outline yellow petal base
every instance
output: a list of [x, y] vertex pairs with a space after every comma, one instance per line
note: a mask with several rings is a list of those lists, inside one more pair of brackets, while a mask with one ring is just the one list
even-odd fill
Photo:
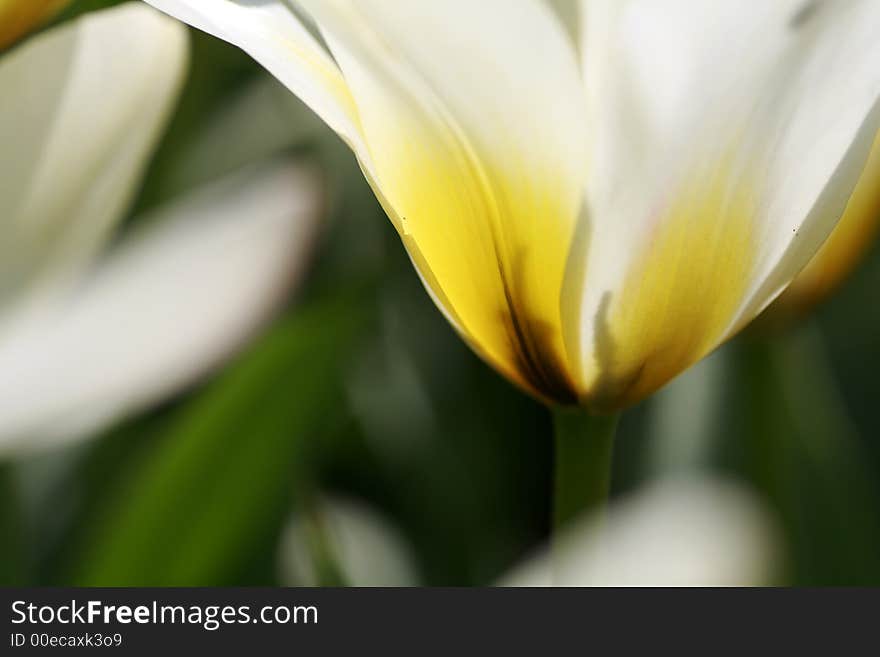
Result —
[[754, 260], [753, 230], [756, 204], [753, 186], [731, 175], [731, 166], [723, 166], [704, 184], [690, 182], [663, 215], [658, 218], [644, 248], [644, 255], [640, 265], [635, 267], [618, 298], [607, 297], [600, 308], [595, 339], [595, 356], [597, 375], [588, 395], [588, 404], [596, 408], [611, 410], [627, 406], [651, 394], [679, 373], [706, 355], [723, 335], [742, 301]]

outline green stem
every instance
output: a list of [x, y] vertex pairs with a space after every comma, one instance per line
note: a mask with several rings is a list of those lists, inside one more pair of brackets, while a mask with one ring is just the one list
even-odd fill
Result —
[[553, 414], [556, 452], [555, 459], [553, 525], [555, 541], [563, 528], [574, 518], [588, 511], [601, 512], [607, 500], [610, 487], [613, 446], [619, 415], [593, 416], [580, 409], [554, 409]]

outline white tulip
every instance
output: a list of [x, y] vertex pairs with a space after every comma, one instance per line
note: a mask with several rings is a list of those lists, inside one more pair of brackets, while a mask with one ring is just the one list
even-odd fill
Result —
[[[538, 0], [149, 0], [151, 5], [245, 49], [306, 103], [351, 146], [437, 304], [469, 344], [503, 374], [542, 400], [612, 411], [640, 400], [715, 348], [756, 316], [803, 268], [834, 229], [862, 173], [880, 123], [880, 2], [873, 0], [743, 2], [738, 0], [583, 0], [578, 49], [549, 6]], [[314, 37], [303, 21], [313, 22], [323, 40]]]

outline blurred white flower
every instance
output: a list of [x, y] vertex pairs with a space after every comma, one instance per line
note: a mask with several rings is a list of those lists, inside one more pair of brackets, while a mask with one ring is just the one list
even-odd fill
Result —
[[279, 564], [282, 582], [288, 585], [315, 586], [320, 585], [315, 558], [314, 540], [319, 539], [326, 541], [324, 547], [349, 586], [417, 586], [419, 581], [413, 555], [404, 538], [380, 513], [361, 502], [344, 498], [331, 497], [322, 499], [316, 506], [314, 519], [304, 517], [302, 513], [293, 516], [284, 532], [279, 550]]
[[126, 415], [142, 409], [192, 382], [232, 352], [282, 302], [306, 262], [320, 215], [320, 191], [312, 171], [290, 163], [280, 163], [228, 177], [175, 202], [145, 220], [147, 226], [122, 242], [68, 293], [56, 296], [21, 317], [9, 317], [0, 326], [0, 454], [54, 445], [86, 435]]
[[0, 102], [0, 216], [5, 238], [0, 243], [0, 457], [52, 446], [92, 434], [110, 423], [150, 405], [192, 382], [234, 350], [285, 299], [308, 254], [322, 205], [320, 188], [311, 170], [281, 161], [224, 178], [141, 219], [140, 228], [102, 256], [108, 238], [128, 206], [176, 98], [187, 57], [186, 29], [145, 5], [134, 3], [88, 15], [37, 37], [0, 60], [0, 88], [6, 90]]
[[0, 310], [19, 299], [69, 285], [102, 247], [131, 200], [176, 99], [186, 65], [188, 48], [185, 29], [144, 5], [132, 3], [85, 16], [40, 35], [0, 59], [0, 145], [0, 227], [4, 233], [0, 246]]
[[760, 505], [749, 493], [731, 483], [705, 479], [674, 479], [650, 485], [630, 498], [614, 504], [600, 524], [589, 518], [582, 520], [565, 534], [558, 553], [545, 552], [525, 563], [502, 580], [501, 585], [518, 586], [739, 586], [770, 584], [774, 573], [778, 551], [776, 530]]

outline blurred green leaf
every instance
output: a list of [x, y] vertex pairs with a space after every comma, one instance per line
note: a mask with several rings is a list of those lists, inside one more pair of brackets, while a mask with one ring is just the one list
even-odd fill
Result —
[[733, 419], [733, 438], [743, 472], [752, 480], [778, 515], [788, 539], [791, 561], [790, 583], [801, 585], [862, 585], [880, 581], [880, 512], [876, 475], [865, 464], [865, 456], [856, 431], [840, 406], [836, 387], [823, 363], [823, 344], [802, 331], [776, 340], [754, 339], [740, 341], [735, 404], [739, 415]]
[[367, 317], [361, 297], [347, 294], [297, 308], [233, 366], [169, 419], [160, 440], [119, 473], [117, 483], [107, 488], [105, 504], [96, 513], [72, 571], [74, 583], [85, 585], [196, 585], [234, 583], [257, 545], [281, 527], [308, 445], [333, 418], [340, 399], [342, 378]]

